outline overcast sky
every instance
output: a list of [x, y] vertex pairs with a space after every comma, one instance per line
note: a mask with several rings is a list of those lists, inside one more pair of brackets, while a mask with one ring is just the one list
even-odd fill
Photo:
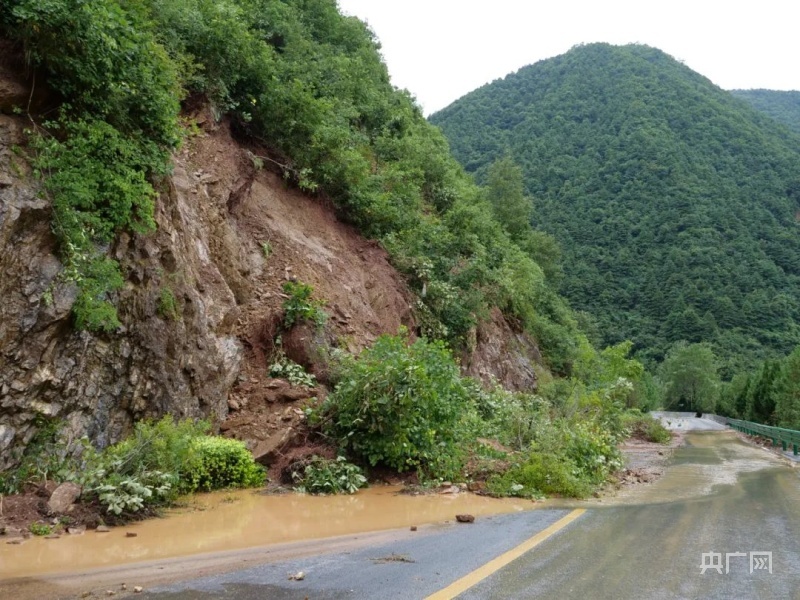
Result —
[[395, 85], [410, 90], [427, 114], [444, 107], [469, 91], [538, 60], [562, 54], [578, 43], [603, 42], [618, 44], [637, 42], [660, 48], [725, 89], [748, 88], [800, 89], [800, 3], [796, 0], [761, 0], [757, 2], [706, 0], [573, 0], [404, 0], [338, 0], [342, 11], [366, 21], [382, 43], [382, 52]]

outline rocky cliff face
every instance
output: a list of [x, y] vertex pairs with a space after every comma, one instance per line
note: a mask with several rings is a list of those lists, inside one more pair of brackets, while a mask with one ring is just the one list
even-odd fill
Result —
[[[273, 388], [265, 370], [284, 298], [281, 287], [289, 279], [311, 284], [330, 316], [324, 331], [318, 334], [298, 329], [285, 338], [286, 353], [315, 370], [315, 349], [331, 343], [357, 353], [382, 333], [395, 333], [401, 325], [414, 331], [413, 296], [381, 247], [337, 220], [330, 207], [287, 188], [279, 177], [258, 166], [257, 149], [247, 149], [234, 140], [226, 123], [216, 124], [209, 113], [202, 111], [192, 115], [201, 128], [174, 158], [174, 174], [162, 184], [156, 217], [158, 232], [148, 236], [121, 235], [108, 252], [121, 263], [128, 282], [116, 299], [123, 329], [111, 335], [96, 335], [72, 329], [69, 310], [76, 293], [57, 257], [48, 201], [40, 196], [24, 155], [23, 118], [0, 115], [0, 400], [0, 470], [9, 467], [34, 434], [39, 416], [63, 418], [68, 438], [87, 435], [100, 446], [117, 441], [137, 419], [172, 414], [183, 417], [205, 417], [219, 426], [231, 410], [246, 412], [270, 401]], [[537, 380], [532, 365], [540, 359], [535, 343], [510, 328], [498, 311], [489, 322], [476, 329], [474, 350], [461, 358], [466, 373], [488, 381], [493, 378], [515, 389], [531, 389]]]
[[[237, 313], [236, 296], [210, 255], [215, 238], [229, 228], [212, 202], [200, 202], [191, 192], [199, 185], [179, 162], [157, 209], [158, 233], [147, 237], [121, 236], [111, 253], [122, 262], [130, 280], [117, 299], [123, 330], [112, 336], [99, 336], [72, 330], [69, 311], [76, 293], [55, 253], [55, 241], [51, 233], [49, 203], [41, 197], [23, 159], [12, 150], [22, 142], [22, 121], [0, 115], [0, 172], [4, 173], [0, 195], [0, 315], [0, 468], [6, 467], [34, 433], [37, 416], [66, 418], [69, 436], [87, 435], [101, 445], [115, 441], [128, 429], [134, 419], [159, 416], [164, 413], [221, 420], [227, 413], [227, 394], [239, 370], [244, 351], [233, 331]], [[181, 315], [176, 319], [165, 317], [159, 309], [162, 291], [168, 289], [177, 300]]]

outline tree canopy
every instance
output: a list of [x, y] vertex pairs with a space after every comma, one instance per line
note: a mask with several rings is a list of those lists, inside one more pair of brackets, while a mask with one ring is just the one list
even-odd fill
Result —
[[668, 410], [710, 412], [715, 410], [719, 381], [715, 356], [711, 348], [704, 344], [687, 344], [679, 341], [668, 353], [661, 367], [661, 377], [663, 381], [665, 406]]
[[662, 359], [676, 341], [711, 343], [726, 377], [763, 359], [789, 353], [800, 340], [800, 137], [657, 49], [639, 45], [592, 44], [574, 48], [566, 54], [531, 65], [473, 91], [429, 119], [444, 131], [458, 160], [481, 181], [487, 181], [492, 163], [509, 154], [523, 170], [526, 193], [535, 199], [532, 223], [536, 229], [552, 235], [563, 248], [563, 282], [560, 289], [576, 308], [590, 315], [603, 346], [632, 338], [635, 353], [651, 365]]
[[757, 110], [766, 114], [788, 127], [796, 133], [800, 133], [800, 91], [783, 91], [760, 89], [752, 89], [748, 90], [731, 90], [731, 94], [747, 103]]

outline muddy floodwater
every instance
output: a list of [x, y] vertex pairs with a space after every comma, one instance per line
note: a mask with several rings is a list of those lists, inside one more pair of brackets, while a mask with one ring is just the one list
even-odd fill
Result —
[[[169, 511], [165, 517], [116, 528], [107, 533], [88, 532], [78, 536], [65, 536], [52, 540], [33, 538], [20, 545], [0, 544], [0, 579], [70, 571], [202, 553], [241, 549], [250, 547], [428, 524], [453, 520], [456, 514], [466, 513], [481, 516], [535, 509], [537, 504], [523, 499], [492, 499], [467, 493], [412, 496], [398, 493], [399, 487], [376, 486], [349, 496], [269, 495], [252, 491], [224, 492], [194, 496], [188, 508]], [[136, 537], [127, 537], [127, 532], [135, 533]]]

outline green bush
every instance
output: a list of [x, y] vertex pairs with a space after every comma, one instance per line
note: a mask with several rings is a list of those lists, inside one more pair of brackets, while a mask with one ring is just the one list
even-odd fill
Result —
[[561, 422], [559, 428], [561, 439], [560, 443], [563, 455], [571, 461], [579, 470], [582, 477], [593, 484], [601, 484], [609, 474], [622, 467], [622, 458], [617, 446], [617, 439], [606, 429], [591, 421], [578, 420], [569, 423]]
[[197, 490], [206, 491], [228, 488], [239, 488], [256, 487], [263, 484], [266, 477], [263, 470], [254, 460], [252, 455], [242, 441], [218, 437], [199, 437], [193, 441], [192, 448], [197, 454], [197, 461], [192, 470], [182, 472], [181, 477], [182, 481], [188, 482], [188, 487], [193, 491]]
[[136, 424], [132, 435], [121, 442], [107, 448], [97, 458], [99, 465], [103, 472], [102, 480], [109, 476], [119, 479], [129, 477], [137, 477], [147, 481], [153, 473], [164, 473], [170, 475], [172, 487], [168, 496], [171, 499], [182, 493], [188, 493], [195, 489], [186, 475], [199, 467], [201, 459], [200, 454], [196, 446], [196, 440], [204, 439], [209, 429], [209, 424], [203, 421], [187, 420], [176, 422], [169, 415], [156, 422], [143, 421]]
[[147, 507], [167, 504], [174, 501], [179, 494], [233, 487], [251, 487], [263, 484], [264, 474], [242, 442], [208, 435], [209, 426], [206, 422], [185, 420], [176, 423], [169, 415], [156, 422], [138, 422], [131, 437], [100, 452], [85, 448], [82, 467], [72, 477], [94, 492], [102, 504], [115, 514], [132, 513]]
[[637, 410], [632, 410], [627, 412], [623, 416], [623, 421], [628, 437], [640, 439], [655, 443], [666, 444], [670, 442], [672, 438], [670, 431], [662, 425], [660, 421], [649, 415], [642, 414]]
[[284, 321], [284, 325], [287, 329], [298, 323], [305, 321], [312, 323], [318, 327], [322, 327], [325, 323], [327, 319], [327, 315], [322, 309], [324, 302], [319, 300], [312, 299], [313, 289], [311, 286], [298, 282], [288, 281], [283, 286], [283, 290], [289, 297], [284, 301], [283, 306], [285, 314]]
[[550, 417], [551, 407], [548, 402], [539, 396], [529, 394], [509, 392], [498, 386], [490, 392], [478, 392], [478, 409], [484, 420], [483, 429], [483, 437], [491, 437], [513, 450], [524, 450], [529, 448], [533, 442], [542, 437], [545, 430], [551, 426]]
[[335, 460], [325, 459], [315, 455], [301, 472], [291, 474], [296, 485], [295, 489], [300, 492], [305, 492], [313, 494], [338, 494], [342, 493], [353, 494], [359, 489], [367, 486], [367, 480], [360, 468], [340, 456]]
[[400, 471], [416, 469], [430, 477], [452, 476], [458, 473], [465, 457], [461, 438], [463, 419], [475, 410], [469, 389], [461, 377], [458, 367], [442, 343], [419, 339], [410, 345], [405, 337], [384, 335], [347, 366], [348, 370], [339, 373], [340, 381], [321, 408], [324, 431], [338, 441], [343, 448], [372, 465], [382, 464]]
[[488, 489], [495, 494], [505, 496], [513, 496], [537, 498], [546, 495], [557, 495], [567, 497], [584, 498], [590, 494], [592, 488], [590, 483], [581, 478], [580, 468], [562, 455], [543, 452], [532, 452], [525, 461], [511, 468], [503, 474], [492, 477], [488, 482]]

